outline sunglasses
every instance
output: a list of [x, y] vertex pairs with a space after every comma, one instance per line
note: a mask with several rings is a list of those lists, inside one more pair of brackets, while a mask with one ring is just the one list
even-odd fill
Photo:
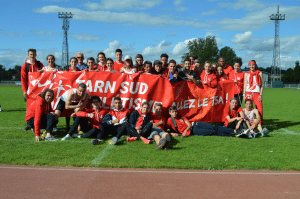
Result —
[[83, 59], [83, 57], [75, 57], [78, 59]]

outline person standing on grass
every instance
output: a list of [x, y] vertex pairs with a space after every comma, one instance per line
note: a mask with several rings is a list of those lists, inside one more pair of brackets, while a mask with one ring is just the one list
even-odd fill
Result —
[[118, 71], [114, 70], [113, 69], [113, 63], [114, 63], [112, 59], [111, 58], [107, 58], [106, 64], [107, 66], [107, 70], [104, 71], [110, 71], [112, 73], [118, 73]]
[[262, 128], [262, 126], [260, 123], [261, 118], [259, 113], [258, 110], [253, 108], [253, 104], [252, 100], [248, 99], [246, 99], [245, 102], [245, 107], [243, 110], [243, 111], [245, 115], [245, 119], [244, 119], [247, 125], [247, 126], [251, 133], [254, 138], [256, 137], [258, 133], [261, 134], [262, 137], [265, 137], [268, 133], [269, 132], [267, 128]]
[[162, 109], [162, 104], [160, 103], [155, 103], [154, 108], [155, 114], [151, 116], [151, 122], [153, 123], [153, 127], [152, 127], [150, 136], [148, 138], [149, 140], [152, 139], [156, 142], [156, 146], [154, 146], [158, 149], [165, 148], [163, 149], [168, 150], [169, 144], [169, 143], [171, 140], [170, 136], [166, 131], [165, 133], [166, 117], [165, 119], [162, 115], [161, 117]]
[[156, 75], [162, 77], [163, 70], [162, 69], [162, 62], [158, 60], [155, 60], [153, 64], [153, 73], [151, 74]]
[[151, 117], [149, 113], [148, 114], [149, 104], [148, 102], [143, 102], [140, 110], [137, 110], [133, 111], [131, 115], [130, 114], [129, 124], [127, 127], [127, 134], [133, 137], [128, 137], [127, 140], [128, 142], [133, 141], [134, 141], [138, 138], [144, 142], [145, 144], [149, 144], [150, 142], [150, 140], [146, 139], [150, 134], [153, 125], [150, 121]]
[[133, 65], [132, 59], [130, 55], [127, 55], [125, 56], [124, 65], [120, 70], [121, 73], [132, 74], [137, 72], [137, 70]]
[[72, 57], [71, 59], [70, 57], [70, 63], [69, 61], [70, 65], [69, 70], [71, 72], [77, 72], [81, 70], [77, 67], [78, 61], [76, 57]]
[[193, 83], [198, 84], [198, 81], [199, 79], [196, 73], [192, 71], [190, 67], [191, 67], [191, 60], [188, 58], [184, 60], [184, 66], [182, 70], [182, 71], [179, 72], [178, 76], [185, 80], [191, 80]]
[[[102, 121], [107, 112], [107, 110], [103, 108], [101, 108], [101, 101], [99, 97], [97, 96], [92, 96], [91, 99], [92, 108], [86, 108], [82, 111], [78, 111], [77, 113], [73, 113], [70, 117], [76, 117], [74, 122], [71, 128], [68, 133], [65, 137], [61, 139], [63, 141], [69, 139], [73, 137], [84, 138], [88, 138], [92, 137], [97, 138], [91, 141], [92, 145], [96, 145], [102, 143], [103, 143], [104, 132], [104, 128], [102, 124]], [[83, 135], [73, 134], [77, 131], [79, 124], [81, 127], [82, 131], [87, 132]]]
[[[73, 109], [75, 113], [86, 108], [86, 106], [90, 99], [90, 96], [86, 90], [87, 87], [86, 84], [82, 83], [81, 82], [76, 90], [76, 88], [66, 91], [60, 98], [55, 110], [56, 118], [57, 119], [59, 118], [63, 110], [68, 109]], [[66, 117], [66, 124], [67, 128], [66, 131], [69, 131], [70, 125], [70, 118]]]
[[160, 57], [161, 59], [160, 60], [162, 64], [162, 69], [163, 71], [168, 69], [168, 58], [169, 58], [168, 54], [164, 53], [163, 54], [162, 53]]
[[162, 77], [167, 79], [171, 82], [169, 83], [175, 83], [183, 80], [182, 78], [178, 76], [178, 72], [176, 66], [176, 61], [174, 60], [170, 60], [169, 62], [168, 69], [163, 71], [162, 73]]
[[31, 72], [38, 72], [44, 67], [42, 63], [41, 62], [36, 60], [36, 55], [37, 57], [36, 50], [37, 49], [28, 49], [28, 57], [25, 59], [25, 63], [22, 65], [21, 70], [21, 84], [25, 101], [28, 99], [28, 81], [29, 81], [28, 77], [28, 73]]
[[147, 74], [148, 75], [152, 74], [152, 62], [150, 61], [145, 61], [144, 64], [144, 73], [142, 74]]
[[229, 65], [227, 65], [225, 60], [224, 57], [220, 57], [218, 61], [218, 64], [223, 67], [224, 72], [228, 77], [229, 72], [233, 70], [233, 68]]
[[217, 85], [217, 80], [216, 75], [211, 72], [211, 62], [207, 61], [206, 61], [204, 65], [204, 71], [201, 71], [203, 72], [199, 74], [199, 79], [202, 81], [200, 81], [204, 87], [205, 88], [215, 88]]
[[122, 50], [120, 49], [116, 49], [115, 53], [116, 59], [116, 60], [113, 65], [113, 69], [119, 72], [120, 70], [124, 65], [123, 61], [122, 60], [122, 55], [123, 57], [122, 52]]
[[194, 67], [192, 68], [190, 69], [192, 69], [194, 73], [198, 74], [201, 73], [201, 69], [202, 65], [200, 60], [199, 59], [195, 59], [194, 63]]
[[62, 69], [58, 66], [55, 65], [55, 59], [54, 55], [48, 55], [46, 59], [48, 64], [48, 66], [44, 66], [41, 71], [41, 72], [48, 71], [54, 71], [52, 72], [62, 71]]
[[225, 74], [223, 70], [223, 67], [218, 65], [216, 68], [216, 74], [217, 82], [223, 81], [227, 80], [227, 76]]
[[144, 72], [143, 63], [144, 59], [143, 61], [143, 56], [141, 54], [137, 54], [135, 58], [136, 58], [135, 61], [136, 63], [134, 67], [136, 68], [137, 72], [141, 73], [140, 74]]
[[262, 102], [263, 88], [263, 77], [262, 72], [259, 71], [255, 60], [253, 60], [248, 63], [250, 71], [246, 72], [244, 78], [244, 88], [243, 92], [244, 100], [247, 99], [251, 99], [254, 103], [260, 114], [261, 118], [260, 124], [264, 123], [263, 122], [263, 106]]
[[185, 137], [190, 135], [192, 126], [190, 122], [183, 116], [179, 116], [177, 112], [177, 108], [176, 106], [172, 106], [169, 108], [169, 112], [170, 116], [167, 121], [166, 127], [171, 129], [171, 133], [169, 133], [173, 136], [177, 136], [181, 135], [181, 137]]
[[243, 100], [243, 96], [244, 80], [244, 74], [241, 70], [240, 72], [240, 67], [242, 66], [242, 62], [240, 60], [236, 60], [233, 65], [234, 69], [235, 70], [230, 71], [228, 76], [228, 80], [232, 80], [235, 84], [234, 91], [234, 98], [235, 96], [238, 100], [238, 106], [241, 106]]
[[89, 57], [88, 59], [87, 57], [87, 68], [85, 69], [84, 70], [88, 72], [89, 71], [100, 71], [97, 69], [97, 65], [95, 65], [95, 59], [93, 57]]
[[99, 71], [103, 71], [107, 70], [106, 62], [106, 58], [105, 53], [101, 52], [99, 52], [97, 56], [98, 58], [98, 69]]
[[34, 129], [35, 137], [35, 141], [38, 142], [40, 141], [40, 130], [42, 129], [46, 129], [46, 136], [45, 141], [56, 141], [57, 139], [51, 136], [52, 131], [55, 124], [55, 114], [52, 108], [51, 103], [53, 101], [54, 97], [54, 91], [48, 88], [45, 89], [39, 94], [36, 100], [31, 104], [26, 113], [25, 120], [27, 124], [28, 129]]
[[235, 130], [235, 132], [238, 136], [242, 134], [245, 134], [249, 137], [247, 138], [252, 138], [252, 135], [249, 129], [247, 130], [246, 131], [247, 127], [246, 124], [244, 121], [245, 116], [243, 111], [241, 107], [239, 106], [238, 105], [238, 99], [234, 97], [233, 96], [230, 100], [230, 104], [229, 106], [225, 106], [223, 115], [224, 117], [224, 126]]
[[113, 135], [116, 136], [112, 138], [112, 141], [115, 146], [121, 137], [121, 136], [126, 134], [126, 129], [129, 124], [128, 125], [128, 121], [130, 116], [130, 111], [122, 106], [122, 102], [121, 98], [117, 96], [117, 97], [114, 98], [113, 104], [114, 108], [112, 109], [104, 116], [103, 121], [104, 128]]
[[84, 62], [83, 64], [84, 57], [84, 54], [80, 52], [79, 51], [76, 55], [77, 61], [78, 59], [78, 64], [76, 66], [81, 72], [82, 70], [87, 68], [87, 66]]

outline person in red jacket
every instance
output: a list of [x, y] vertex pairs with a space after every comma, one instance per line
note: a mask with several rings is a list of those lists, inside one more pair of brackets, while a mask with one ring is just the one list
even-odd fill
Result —
[[[97, 139], [95, 139], [90, 142], [94, 145], [96, 145], [100, 143], [103, 143], [102, 139], [104, 136], [104, 128], [102, 124], [102, 121], [104, 117], [107, 112], [108, 111], [100, 106], [101, 102], [100, 98], [97, 96], [92, 96], [91, 99], [92, 108], [86, 108], [82, 111], [78, 111], [77, 113], [73, 113], [71, 116], [76, 118], [71, 128], [68, 133], [65, 137], [61, 139], [63, 141], [69, 139], [71, 139], [73, 135], [74, 137], [83, 138], [95, 137]], [[72, 134], [77, 131], [78, 125], [80, 125], [82, 131], [86, 132], [84, 135]]]
[[199, 77], [200, 81], [204, 87], [205, 88], [215, 88], [217, 85], [217, 79], [215, 74], [211, 73], [211, 62], [207, 61], [206, 61], [204, 65], [204, 71], [201, 72], [203, 73], [200, 73]]
[[234, 90], [234, 98], [235, 96], [238, 100], [238, 106], [241, 106], [243, 100], [243, 96], [244, 78], [244, 74], [241, 70], [240, 72], [240, 67], [242, 66], [242, 62], [240, 60], [236, 60], [233, 65], [234, 69], [234, 70], [231, 71], [228, 76], [228, 80], [230, 80], [234, 81], [235, 85]]
[[217, 82], [223, 81], [227, 80], [227, 76], [225, 74], [223, 70], [223, 67], [218, 65], [216, 67], [216, 72]]
[[229, 65], [226, 64], [224, 57], [220, 57], [218, 61], [218, 64], [223, 67], [224, 72], [228, 77], [229, 72], [233, 70], [233, 68]]
[[185, 137], [190, 135], [192, 126], [190, 122], [183, 116], [183, 117], [178, 115], [176, 106], [172, 106], [169, 108], [169, 112], [170, 116], [167, 121], [166, 127], [171, 129], [171, 133], [169, 133], [173, 136], [177, 136], [181, 134], [181, 137]]
[[54, 98], [54, 91], [48, 88], [47, 88], [39, 94], [36, 100], [31, 104], [26, 113], [25, 120], [27, 124], [28, 129], [34, 129], [35, 137], [35, 141], [38, 142], [40, 141], [40, 130], [42, 129], [46, 129], [47, 137], [46, 135], [45, 141], [54, 141], [58, 140], [54, 138], [51, 135], [53, 128], [55, 124], [55, 115], [53, 110], [51, 104]]
[[28, 98], [28, 92], [27, 94], [28, 88], [28, 73], [31, 72], [38, 72], [44, 67], [42, 63], [41, 62], [36, 60], [36, 55], [37, 57], [36, 50], [37, 49], [28, 49], [28, 57], [25, 59], [25, 63], [22, 65], [21, 70], [21, 82], [23, 93], [25, 100], [25, 102]]

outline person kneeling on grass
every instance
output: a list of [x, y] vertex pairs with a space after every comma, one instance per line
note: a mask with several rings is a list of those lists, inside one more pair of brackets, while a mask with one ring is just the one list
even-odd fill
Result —
[[191, 123], [184, 117], [178, 115], [176, 106], [172, 106], [169, 108], [169, 112], [170, 116], [167, 121], [167, 125], [166, 126], [171, 129], [171, 133], [169, 133], [173, 136], [177, 136], [181, 134], [181, 137], [185, 137], [190, 135], [191, 134], [191, 130], [190, 130], [192, 127]]
[[120, 97], [115, 97], [114, 100], [113, 104], [114, 108], [112, 109], [104, 116], [103, 121], [104, 128], [113, 135], [116, 135], [112, 139], [113, 144], [116, 145], [121, 136], [125, 134], [127, 126], [129, 125], [128, 122], [129, 117], [130, 115], [130, 111], [122, 106], [122, 101]]
[[170, 135], [166, 132], [165, 131], [166, 117], [165, 119], [162, 115], [161, 117], [162, 108], [162, 104], [160, 103], [156, 103], [154, 106], [154, 108], [155, 114], [151, 116], [151, 121], [153, 124], [153, 128], [152, 126], [150, 137], [149, 135], [148, 139], [152, 139], [156, 142], [156, 146], [154, 146], [158, 149], [163, 148], [166, 150], [168, 150], [169, 143], [171, 140]]
[[225, 123], [224, 121], [224, 126], [229, 128], [234, 129], [237, 136], [238, 137], [243, 134], [247, 135], [249, 137], [247, 138], [252, 138], [252, 134], [251, 134], [249, 129], [247, 129], [247, 126], [245, 122], [244, 121], [245, 116], [243, 111], [241, 107], [239, 106], [238, 105], [238, 100], [236, 97], [232, 97], [230, 100], [230, 104], [229, 106], [225, 106], [223, 115], [224, 115], [225, 119], [224, 117]]
[[55, 114], [51, 106], [51, 102], [52, 102], [54, 97], [54, 93], [52, 89], [47, 88], [39, 94], [36, 100], [32, 103], [27, 111], [25, 119], [26, 120], [28, 129], [30, 129], [34, 128], [35, 137], [35, 141], [38, 142], [40, 141], [40, 129], [46, 129], [46, 133], [47, 133], [45, 140], [46, 141], [56, 141], [57, 139], [52, 137], [51, 135], [53, 128], [55, 125]]
[[[104, 128], [102, 124], [102, 120], [106, 114], [107, 110], [103, 108], [102, 109], [100, 105], [101, 101], [98, 96], [92, 96], [91, 99], [92, 108], [88, 109], [89, 108], [86, 108], [82, 111], [78, 111], [77, 113], [73, 113], [71, 116], [76, 118], [71, 128], [68, 133], [65, 137], [61, 139], [63, 141], [67, 139], [71, 139], [73, 135], [73, 137], [84, 138], [96, 137], [97, 139], [92, 140], [91, 143], [95, 145], [100, 144], [98, 143], [103, 143], [102, 139], [104, 135]], [[73, 134], [78, 128], [78, 125], [80, 125], [82, 131], [87, 132], [83, 135]]]
[[146, 139], [150, 134], [153, 124], [150, 122], [151, 118], [150, 114], [148, 112], [149, 107], [149, 103], [147, 102], [143, 102], [140, 110], [134, 110], [131, 115], [130, 117], [129, 124], [127, 127], [128, 136], [129, 135], [133, 137], [128, 137], [127, 140], [128, 142], [133, 141], [134, 141], [138, 138], [142, 140], [145, 144], [149, 144], [150, 142], [150, 140]]
[[243, 111], [245, 115], [245, 119], [244, 119], [251, 133], [254, 138], [256, 137], [258, 133], [262, 135], [262, 137], [266, 136], [268, 134], [268, 130], [269, 129], [265, 128], [262, 129], [261, 123], [260, 125], [261, 118], [259, 113], [258, 110], [253, 108], [253, 101], [250, 99], [246, 99], [245, 102], [245, 107], [243, 110]]

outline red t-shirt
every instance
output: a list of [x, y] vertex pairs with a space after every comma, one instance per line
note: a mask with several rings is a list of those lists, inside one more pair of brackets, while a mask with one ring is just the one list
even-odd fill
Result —
[[229, 72], [233, 70], [233, 69], [230, 65], [226, 65], [223, 69], [223, 70], [226, 75], [227, 77], [229, 73]]
[[119, 62], [118, 64], [116, 60], [113, 65], [113, 70], [118, 70], [116, 71], [120, 72], [120, 70], [124, 65], [124, 64], [122, 61], [119, 65]]
[[[165, 118], [161, 116], [159, 117], [155, 115], [152, 115], [151, 118], [152, 121], [153, 119], [153, 123], [157, 123], [161, 121], [163, 121], [166, 125], [166, 118]], [[162, 124], [158, 126], [157, 127], [163, 130], [165, 130], [165, 125]]]
[[236, 74], [234, 70], [233, 70], [229, 73], [228, 78], [228, 80], [237, 80], [237, 83], [235, 87], [234, 88], [234, 94], [239, 94], [243, 92], [244, 82], [244, 73], [241, 71], [237, 73]]
[[108, 68], [106, 65], [102, 66], [98, 64], [98, 67], [99, 71], [106, 71]]
[[[188, 126], [185, 122], [187, 119], [184, 117], [181, 118], [179, 117], [175, 118], [174, 119], [177, 125], [177, 128], [180, 134], [184, 134], [183, 133]], [[167, 127], [170, 127], [175, 130], [175, 126], [174, 125], [171, 118], [168, 118], [167, 123]], [[190, 130], [187, 131], [187, 136], [191, 135], [190, 134]]]
[[232, 118], [238, 117], [240, 112], [243, 111], [241, 107], [239, 106], [238, 106], [234, 109], [231, 110], [229, 107], [230, 107], [230, 105], [226, 105], [228, 106], [225, 106], [224, 111], [224, 115], [223, 113], [225, 123], [223, 124], [227, 127], [229, 123], [227, 119], [226, 118], [228, 115], [231, 119]]

